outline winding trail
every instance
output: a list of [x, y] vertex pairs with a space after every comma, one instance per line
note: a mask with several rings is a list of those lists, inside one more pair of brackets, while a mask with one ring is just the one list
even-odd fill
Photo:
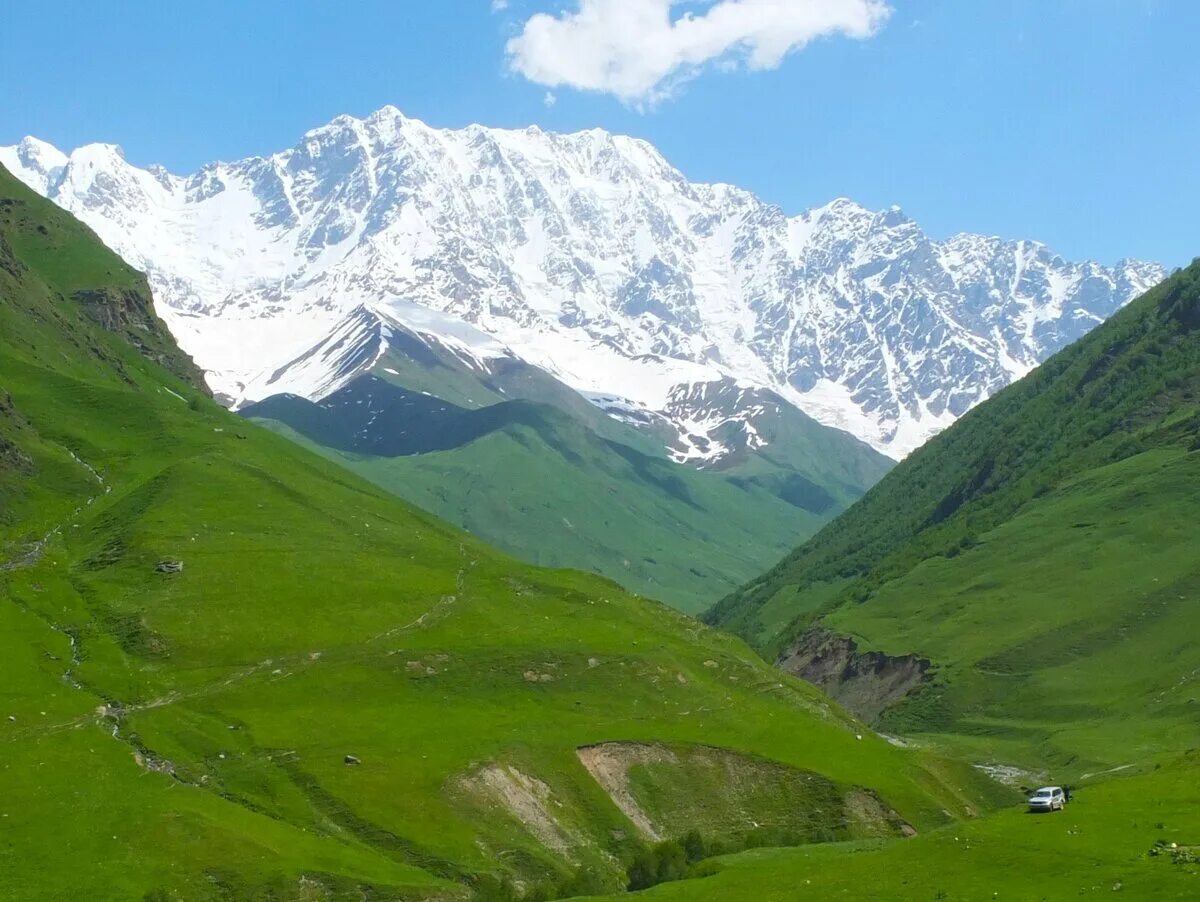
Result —
[[[129, 704], [83, 683], [75, 675], [84, 658], [81, 633], [78, 627], [61, 625], [37, 610], [21, 604], [23, 608], [38, 617], [52, 630], [66, 637], [70, 651], [68, 665], [61, 678], [71, 688], [91, 694], [101, 702], [92, 712], [71, 719], [14, 730], [0, 740], [10, 742], [72, 730], [91, 723], [109, 722], [107, 732], [116, 740], [130, 747], [138, 764], [149, 770], [168, 774], [180, 782], [201, 786], [178, 776], [171, 763], [144, 746], [135, 736], [123, 735], [122, 729], [125, 719], [130, 715], [212, 695], [254, 676], [287, 670], [289, 675], [299, 667], [312, 664], [321, 659], [321, 653], [299, 655], [292, 658], [267, 659], [186, 691], [173, 691], [145, 702]], [[465, 588], [467, 572], [477, 562], [467, 559], [467, 548], [459, 545], [463, 560], [455, 579], [456, 594], [444, 596], [413, 620], [390, 629], [363, 642], [363, 646], [412, 630], [428, 626], [458, 600]], [[0, 563], [0, 572], [29, 568], [40, 562], [51, 542], [62, 533], [64, 524], [58, 524], [14, 559]], [[89, 473], [102, 490], [74, 510], [71, 516], [76, 516], [100, 498], [111, 493], [112, 487], [97, 470], [70, 450], [66, 449], [71, 458]]]
[[[33, 608], [21, 603], [21, 607], [41, 619], [49, 629], [66, 637], [70, 650], [67, 667], [61, 677], [64, 683], [74, 689], [91, 694], [105, 700], [93, 713], [66, 721], [15, 731], [4, 738], [11, 742], [35, 736], [47, 735], [78, 727], [96, 720], [97, 716], [114, 719], [111, 735], [117, 740], [134, 745], [119, 735], [120, 719], [124, 712], [144, 706], [127, 707], [101, 693], [86, 686], [77, 679], [76, 672], [83, 661], [83, 655], [80, 631], [77, 627], [62, 625]], [[33, 567], [41, 561], [51, 541], [61, 535], [65, 524], [61, 523], [52, 528], [45, 536], [31, 545], [19, 557], [0, 564], [0, 573]], [[69, 449], [64, 449], [72, 459], [87, 472], [102, 490], [89, 498], [72, 512], [73, 518], [100, 498], [111, 493], [112, 487], [97, 470]], [[140, 755], [135, 746], [135, 759]]]

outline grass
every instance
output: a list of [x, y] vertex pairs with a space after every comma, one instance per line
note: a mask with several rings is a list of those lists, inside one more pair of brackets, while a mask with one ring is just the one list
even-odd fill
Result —
[[[0, 171], [0, 399], [5, 454], [0, 472], [0, 886], [17, 898], [458, 898], [504, 892], [518, 882], [532, 894], [566, 892], [583, 872], [592, 888], [618, 888], [640, 846], [627, 819], [575, 756], [577, 747], [613, 740], [717, 746], [820, 775], [841, 788], [868, 787], [921, 830], [952, 821], [997, 797], [975, 772], [933, 751], [898, 749], [871, 734], [810, 686], [774, 672], [739, 641], [590, 574], [542, 569], [510, 559], [341, 468], [219, 408], [198, 389], [187, 362], [159, 334], [140, 279], [102, 249], [88, 231]], [[567, 850], [552, 849], [527, 811], [473, 788], [472, 777], [491, 764], [514, 768], [546, 788], [543, 806], [558, 830], [573, 837]], [[101, 327], [73, 292], [118, 283], [141, 297], [140, 321]], [[163, 560], [182, 561], [182, 573], [158, 573]]]
[[401, 497], [521, 558], [542, 566], [587, 569], [617, 581], [628, 589], [695, 613], [781, 555], [794, 536], [814, 532], [822, 520], [759, 489], [742, 490], [722, 480], [649, 457], [640, 457], [651, 473], [647, 474], [602, 442], [584, 438], [564, 455], [561, 443], [550, 443], [541, 429], [521, 424], [508, 425], [458, 449], [393, 458], [352, 456], [308, 443], [299, 435], [275, 423], [265, 423]]

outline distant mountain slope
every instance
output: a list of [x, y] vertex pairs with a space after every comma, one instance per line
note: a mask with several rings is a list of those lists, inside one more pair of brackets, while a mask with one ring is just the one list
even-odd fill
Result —
[[[594, 570], [634, 590], [692, 612], [702, 610], [784, 553], [799, 536], [809, 535], [860, 496], [888, 467], [890, 461], [855, 440], [812, 423], [810, 428], [829, 448], [805, 445], [804, 437], [773, 436], [769, 449], [791, 447], [804, 462], [776, 461], [747, 450], [727, 458], [727, 469], [700, 472], [643, 449], [641, 434], [590, 409], [592, 417], [606, 423], [608, 438], [553, 404], [513, 399], [470, 410], [393, 384], [400, 372], [388, 367], [395, 376], [362, 376], [317, 404], [293, 395], [275, 396], [242, 409], [242, 415], [276, 427], [392, 492], [510, 552], [537, 564]], [[804, 419], [780, 400], [780, 408]], [[482, 400], [479, 385], [468, 393]]]
[[[195, 372], [149, 313], [147, 284], [75, 221], [0, 171], [0, 773], [0, 888], [18, 899], [544, 898], [623, 888], [634, 860], [657, 836], [676, 837], [691, 828], [730, 846], [900, 835], [906, 821], [923, 831], [976, 810], [989, 793], [969, 771], [928, 752], [898, 749], [876, 737], [810, 686], [775, 673], [738, 641], [584, 573], [535, 569], [512, 560], [360, 479], [217, 406], [193, 381]], [[714, 787], [705, 808], [689, 790], [703, 776]]]
[[[342, 115], [278, 154], [207, 166], [187, 177], [130, 165], [113, 145], [90, 145], [66, 154], [33, 138], [0, 150], [0, 160], [32, 187], [90, 223], [108, 245], [148, 274], [164, 316], [222, 396], [250, 402], [273, 394], [262, 383], [327, 334], [357, 305], [402, 302], [440, 317], [440, 329], [471, 325], [578, 390], [659, 415], [682, 430], [701, 421], [676, 402], [696, 385], [731, 380], [774, 392], [825, 424], [841, 428], [897, 458], [1097, 324], [1165, 275], [1158, 265], [1127, 260], [1113, 266], [1066, 261], [1038, 243], [964, 234], [934, 241], [896, 207], [873, 212], [843, 198], [794, 217], [734, 186], [691, 183], [646, 142], [597, 130], [568, 134], [483, 128], [435, 130], [387, 106], [364, 119]], [[307, 362], [304, 381], [332, 392], [344, 369], [317, 373]], [[322, 394], [288, 388], [315, 401]]]
[[[862, 671], [886, 666], [857, 656], [868, 650], [929, 659], [932, 678], [911, 680], [912, 695], [882, 718], [896, 729], [949, 731], [1024, 756], [1074, 756], [1117, 765], [1158, 743], [1167, 748], [1189, 747], [1198, 740], [1195, 700], [1200, 680], [1200, 556], [1194, 526], [1200, 511], [1200, 271], [1199, 261], [1153, 289], [1089, 335], [968, 415], [893, 471], [853, 507], [770, 571], [717, 605], [705, 619], [736, 631], [837, 693], [862, 693]], [[848, 649], [821, 630], [852, 636], [860, 648]], [[848, 666], [830, 667], [831, 656]]]
[[[890, 468], [892, 461], [850, 436], [811, 420], [772, 392], [737, 385], [733, 380], [699, 384], [671, 396], [667, 416], [597, 395], [591, 400], [467, 326], [451, 334], [445, 322], [396, 304], [353, 309], [329, 335], [265, 378], [264, 387], [287, 392], [241, 408], [243, 415], [268, 422], [408, 500], [529, 561], [596, 571], [634, 590], [695, 613], [757, 573], [860, 496]], [[312, 374], [337, 373], [335, 381], [313, 391]]]

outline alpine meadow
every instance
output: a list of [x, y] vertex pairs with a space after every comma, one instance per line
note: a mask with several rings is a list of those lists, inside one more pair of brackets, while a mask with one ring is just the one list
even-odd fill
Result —
[[635, 899], [689, 902], [1192, 900], [1200, 898], [1200, 290], [1196, 117], [1200, 75], [1184, 66], [1200, 17], [1189, 4], [921, 4], [905, 0], [601, 0], [292, 4], [98, 2], [5, 12], [0, 119], [0, 902], [540, 902]]

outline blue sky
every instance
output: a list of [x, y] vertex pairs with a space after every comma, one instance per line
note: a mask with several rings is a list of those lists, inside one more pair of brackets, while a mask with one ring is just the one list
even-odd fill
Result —
[[[598, 126], [647, 138], [692, 180], [735, 182], [793, 213], [844, 194], [872, 208], [897, 203], [939, 238], [963, 230], [1043, 240], [1068, 257], [1103, 260], [1135, 255], [1181, 266], [1200, 253], [1200, 68], [1196, 63], [1200, 3], [1187, 0], [778, 0], [691, 0], [673, 6], [672, 18], [689, 13], [707, 27], [672, 52], [709, 61], [686, 70], [664, 62], [666, 77], [633, 73], [623, 87], [594, 83], [583, 69], [592, 61], [608, 72], [652, 58], [665, 41], [620, 49], [627, 37], [604, 21], [574, 35], [579, 45], [564, 45], [558, 27], [584, 3], [600, 10], [665, 4], [668, 0], [362, 0], [253, 0], [110, 1], [55, 3], [52, 17], [34, 4], [9, 4], [0, 31], [0, 144], [33, 134], [66, 149], [94, 140], [120, 143], [131, 161], [187, 172], [214, 158], [229, 159], [281, 149], [342, 111], [362, 115], [389, 102], [435, 126], [490, 125], [571, 130]], [[797, 13], [790, 27], [802, 43], [812, 10], [830, 12], [836, 29], [777, 59], [721, 54], [720, 31], [744, 29], [742, 45], [761, 50], [781, 33], [778, 21], [737, 22], [736, 3]], [[565, 51], [558, 60], [510, 55], [507, 43], [530, 33], [529, 18], [540, 12], [561, 18], [541, 20], [544, 36]], [[837, 17], [890, 7], [865, 29], [836, 28]], [[624, 61], [580, 59], [600, 36]], [[731, 15], [705, 19], [715, 4]]]

